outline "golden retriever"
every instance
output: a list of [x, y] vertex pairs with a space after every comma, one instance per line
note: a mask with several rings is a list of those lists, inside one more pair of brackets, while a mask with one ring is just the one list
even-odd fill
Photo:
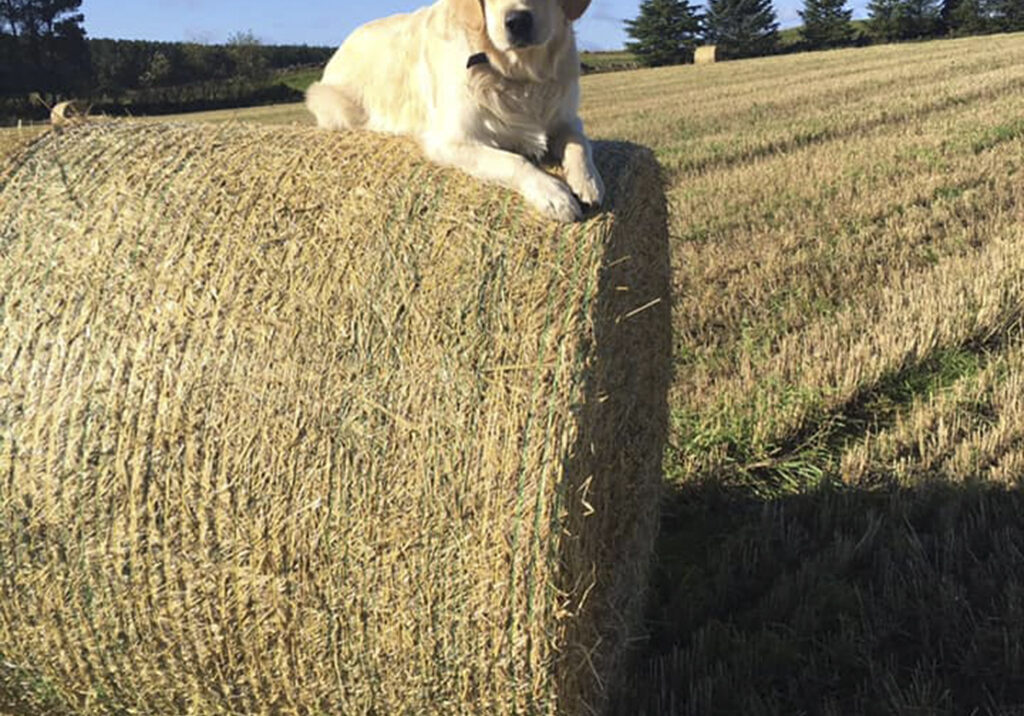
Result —
[[[332, 129], [360, 128], [416, 136], [431, 160], [459, 168], [473, 176], [513, 188], [542, 213], [561, 221], [580, 220], [584, 206], [601, 204], [605, 186], [594, 165], [591, 148], [578, 115], [580, 65], [571, 23], [581, 15], [591, 0], [439, 0], [432, 6], [368, 23], [353, 32], [328, 62], [321, 80], [308, 89], [305, 102], [321, 127]], [[565, 182], [539, 168], [536, 162], [545, 157], [562, 165]]]

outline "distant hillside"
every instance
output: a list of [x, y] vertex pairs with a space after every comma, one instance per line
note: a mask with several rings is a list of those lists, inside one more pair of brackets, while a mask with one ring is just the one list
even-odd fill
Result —
[[[783, 53], [794, 51], [800, 51], [804, 50], [801, 33], [803, 25], [793, 27], [784, 29], [779, 31], [780, 43], [780, 48]], [[853, 20], [850, 24], [855, 28], [855, 44], [868, 44], [867, 40], [868, 36], [867, 20]]]
[[616, 51], [586, 51], [579, 53], [584, 73], [592, 73], [624, 70], [637, 68], [641, 65], [633, 53], [623, 50]]

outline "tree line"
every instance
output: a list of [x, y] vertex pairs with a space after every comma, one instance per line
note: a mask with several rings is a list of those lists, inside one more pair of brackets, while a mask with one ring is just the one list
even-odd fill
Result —
[[[868, 6], [868, 18], [861, 30], [852, 24], [852, 10], [846, 6], [846, 0], [805, 0], [801, 15], [800, 41], [788, 50], [812, 50], [863, 44], [1024, 30], [1024, 0], [872, 0]], [[626, 21], [627, 33], [633, 40], [626, 45], [643, 65], [654, 66], [691, 62], [697, 45], [716, 44], [719, 59], [734, 59], [772, 54], [781, 51], [777, 17], [770, 0], [708, 0], [705, 11], [685, 0], [644, 0], [635, 19]]]
[[91, 100], [98, 109], [112, 113], [153, 113], [214, 108], [295, 99], [298, 92], [275, 81], [274, 73], [285, 68], [326, 64], [334, 49], [323, 47], [264, 45], [250, 32], [237, 32], [224, 44], [179, 43], [86, 38], [80, 0], [0, 0], [0, 120], [46, 116], [46, 105], [69, 96]]
[[90, 83], [92, 90], [100, 94], [116, 96], [126, 91], [217, 81], [237, 80], [260, 82], [270, 78], [275, 71], [292, 67], [326, 63], [334, 50], [328, 48], [263, 45], [250, 33], [237, 33], [224, 45], [100, 39], [89, 40], [88, 45], [91, 64]]

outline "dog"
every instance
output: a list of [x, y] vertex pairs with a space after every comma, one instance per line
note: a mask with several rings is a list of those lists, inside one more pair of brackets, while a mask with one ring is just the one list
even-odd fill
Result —
[[[328, 62], [321, 79], [306, 91], [306, 105], [322, 128], [339, 130], [363, 128], [379, 132], [411, 135], [418, 139], [427, 157], [440, 164], [456, 167], [481, 180], [498, 183], [518, 191], [528, 203], [547, 216], [565, 223], [582, 219], [585, 207], [601, 205], [605, 188], [593, 160], [592, 150], [578, 115], [580, 64], [571, 23], [584, 13], [591, 0], [440, 0], [414, 12], [373, 21], [353, 31]], [[565, 182], [545, 171], [538, 164], [543, 158], [563, 166]]]

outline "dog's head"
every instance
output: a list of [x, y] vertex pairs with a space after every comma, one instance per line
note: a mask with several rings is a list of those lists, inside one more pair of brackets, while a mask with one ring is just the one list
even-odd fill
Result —
[[472, 32], [485, 32], [494, 48], [501, 52], [505, 52], [542, 46], [548, 43], [570, 22], [579, 18], [590, 4], [590, 0], [449, 0], [459, 21]]

